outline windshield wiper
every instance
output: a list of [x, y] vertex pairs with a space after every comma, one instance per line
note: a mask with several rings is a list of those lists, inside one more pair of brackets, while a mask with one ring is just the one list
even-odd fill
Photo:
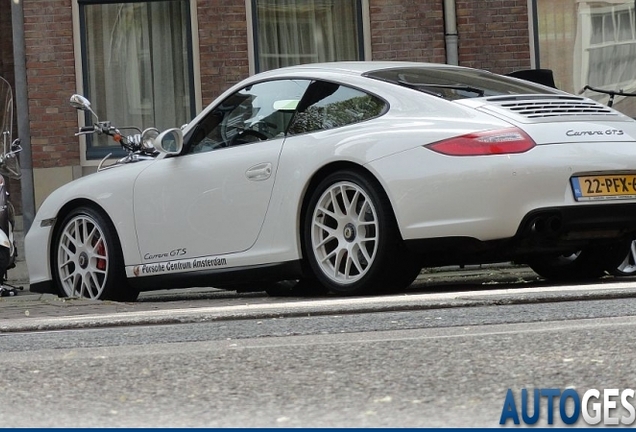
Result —
[[466, 85], [454, 84], [448, 84], [418, 83], [414, 83], [407, 81], [403, 80], [399, 80], [398, 83], [403, 86], [422, 91], [426, 93], [434, 95], [439, 97], [443, 97], [443, 95], [437, 92], [430, 90], [426, 90], [426, 88], [436, 89], [443, 89], [460, 90], [478, 94], [480, 98], [483, 97], [485, 92], [481, 89], [474, 87]]

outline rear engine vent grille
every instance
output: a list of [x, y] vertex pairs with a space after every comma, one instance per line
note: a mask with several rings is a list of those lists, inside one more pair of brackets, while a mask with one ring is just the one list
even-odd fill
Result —
[[618, 117], [617, 113], [608, 107], [589, 99], [574, 97], [560, 97], [548, 98], [544, 97], [540, 98], [512, 98], [508, 97], [500, 98], [490, 98], [489, 100], [504, 109], [518, 114], [529, 119], [534, 119], [556, 117], [578, 117], [585, 116]]

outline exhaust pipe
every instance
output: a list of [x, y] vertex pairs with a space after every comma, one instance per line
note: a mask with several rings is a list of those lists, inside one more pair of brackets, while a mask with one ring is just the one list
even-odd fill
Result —
[[532, 220], [530, 224], [530, 232], [538, 236], [548, 236], [558, 234], [561, 230], [563, 226], [562, 219], [559, 215], [554, 215], [550, 216], [539, 216]]

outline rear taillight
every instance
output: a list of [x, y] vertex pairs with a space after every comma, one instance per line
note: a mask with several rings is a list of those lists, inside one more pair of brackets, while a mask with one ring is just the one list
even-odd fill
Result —
[[506, 128], [508, 129], [494, 130], [467, 134], [426, 145], [424, 146], [429, 149], [446, 155], [459, 156], [496, 155], [507, 154], [522, 153], [531, 149], [535, 146], [535, 142], [524, 132], [517, 128]]

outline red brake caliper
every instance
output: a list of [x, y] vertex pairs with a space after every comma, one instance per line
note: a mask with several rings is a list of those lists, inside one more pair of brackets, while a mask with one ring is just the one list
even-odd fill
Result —
[[[105, 256], [106, 253], [104, 244], [102, 239], [99, 239], [98, 242], [96, 250], [99, 256]], [[103, 258], [98, 258], [97, 260], [96, 267], [100, 270], [106, 270], [106, 260]]]

